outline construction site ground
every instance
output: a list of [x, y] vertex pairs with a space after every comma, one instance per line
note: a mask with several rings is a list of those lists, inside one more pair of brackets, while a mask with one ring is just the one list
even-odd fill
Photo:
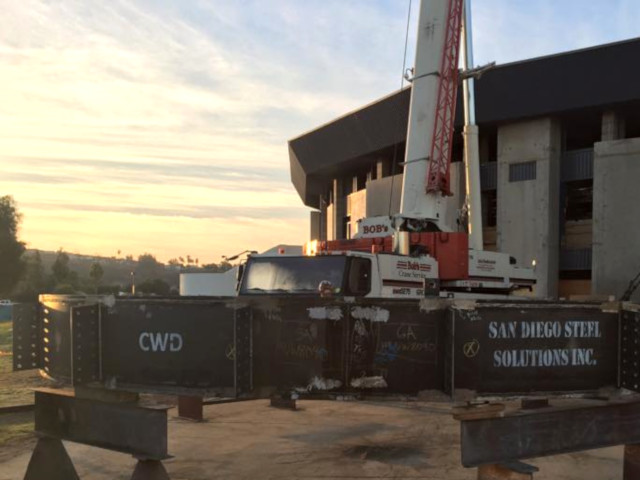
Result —
[[[205, 421], [201, 423], [180, 419], [175, 408], [169, 411], [169, 451], [174, 457], [164, 462], [172, 480], [236, 479], [427, 479], [470, 480], [477, 478], [475, 469], [465, 469], [460, 465], [459, 424], [451, 416], [449, 404], [413, 401], [348, 401], [314, 400], [298, 401], [298, 411], [271, 408], [267, 399], [204, 406]], [[536, 480], [602, 480], [622, 478], [622, 447], [618, 447], [538, 459], [528, 462], [540, 468]], [[82, 480], [130, 479], [135, 463], [131, 456], [102, 449], [66, 442], [66, 447]], [[0, 444], [0, 480], [13, 480], [23, 478], [35, 441], [35, 436], [22, 434]], [[16, 422], [23, 424], [30, 421], [32, 413], [12, 414]], [[0, 429], [8, 428], [6, 423], [0, 423]]]

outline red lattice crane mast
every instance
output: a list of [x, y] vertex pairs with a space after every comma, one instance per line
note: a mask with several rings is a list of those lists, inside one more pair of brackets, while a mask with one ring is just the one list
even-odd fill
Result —
[[448, 0], [448, 10], [445, 31], [444, 45], [441, 63], [432, 142], [430, 151], [428, 172], [426, 180], [426, 192], [431, 193], [439, 193], [446, 196], [451, 195], [450, 182], [450, 166], [459, 76], [458, 71], [462, 20], [464, 7], [464, 0]]

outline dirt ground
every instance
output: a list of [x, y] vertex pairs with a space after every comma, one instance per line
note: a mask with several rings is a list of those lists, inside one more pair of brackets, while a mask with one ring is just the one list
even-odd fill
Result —
[[[35, 370], [20, 372], [12, 372], [12, 325], [10, 321], [1, 321], [0, 326], [0, 407], [30, 404], [33, 403], [33, 388], [46, 385], [44, 381]], [[18, 443], [22, 440], [26, 440], [32, 436], [33, 426], [33, 414], [28, 412], [0, 416], [0, 459], [6, 447], [6, 442], [16, 439]]]
[[[448, 404], [412, 402], [372, 402], [300, 401], [298, 412], [271, 408], [266, 400], [205, 406], [205, 423], [195, 423], [177, 418], [175, 409], [170, 410], [169, 431], [169, 451], [175, 457], [164, 462], [172, 480], [247, 479], [420, 479], [472, 480], [476, 478], [476, 471], [460, 466], [459, 425], [452, 419]], [[622, 478], [622, 448], [618, 447], [534, 460], [530, 462], [540, 468], [536, 480], [617, 480]], [[136, 461], [127, 455], [71, 443], [65, 444], [82, 480], [130, 479]], [[0, 449], [0, 480], [22, 479], [36, 439], [20, 437], [5, 443]]]

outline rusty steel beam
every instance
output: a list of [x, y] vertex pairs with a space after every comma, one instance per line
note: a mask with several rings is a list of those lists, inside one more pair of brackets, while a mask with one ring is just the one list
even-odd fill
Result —
[[178, 397], [178, 417], [196, 421], [203, 421], [203, 398], [199, 396], [184, 396], [182, 395]]
[[513, 463], [483, 465], [478, 468], [477, 480], [533, 480], [533, 474], [539, 470], [537, 467], [519, 462], [511, 462]]
[[273, 407], [282, 409], [297, 410], [297, 406], [296, 399], [289, 396], [275, 395], [270, 398], [270, 406]]
[[[640, 396], [635, 396], [629, 399], [607, 402], [592, 402], [588, 405], [568, 407], [554, 407], [525, 411], [521, 410], [506, 414], [502, 417], [461, 421], [461, 442], [462, 464], [466, 467], [474, 467], [486, 464], [494, 464], [611, 446], [636, 444], [640, 443]], [[634, 458], [635, 449], [630, 454], [630, 458]], [[630, 469], [636, 465], [630, 460]]]
[[76, 397], [73, 393], [58, 391], [51, 389], [41, 389], [35, 391], [35, 431], [40, 435], [94, 446], [131, 454], [139, 458], [160, 460], [168, 458], [167, 447], [167, 410], [141, 408], [135, 405], [108, 402]]

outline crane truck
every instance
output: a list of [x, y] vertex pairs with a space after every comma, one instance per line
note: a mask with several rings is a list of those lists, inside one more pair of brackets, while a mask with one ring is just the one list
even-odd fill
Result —
[[[413, 74], [400, 212], [395, 216], [363, 218], [352, 240], [312, 241], [304, 246], [304, 256], [250, 256], [241, 272], [238, 289], [240, 295], [289, 294], [310, 294], [320, 292], [324, 294], [378, 298], [417, 298], [425, 296], [459, 297], [464, 296], [506, 296], [525, 289], [531, 291], [536, 281], [533, 269], [516, 266], [514, 258], [507, 254], [483, 250], [480, 211], [477, 134], [474, 111], [472, 65], [469, 0], [428, 0], [422, 0], [420, 7], [416, 54]], [[450, 186], [451, 155], [457, 95], [460, 76], [458, 66], [462, 36], [464, 40], [465, 66], [464, 94], [465, 126], [464, 131], [469, 231], [459, 231], [457, 218], [445, 200], [452, 194]]]

